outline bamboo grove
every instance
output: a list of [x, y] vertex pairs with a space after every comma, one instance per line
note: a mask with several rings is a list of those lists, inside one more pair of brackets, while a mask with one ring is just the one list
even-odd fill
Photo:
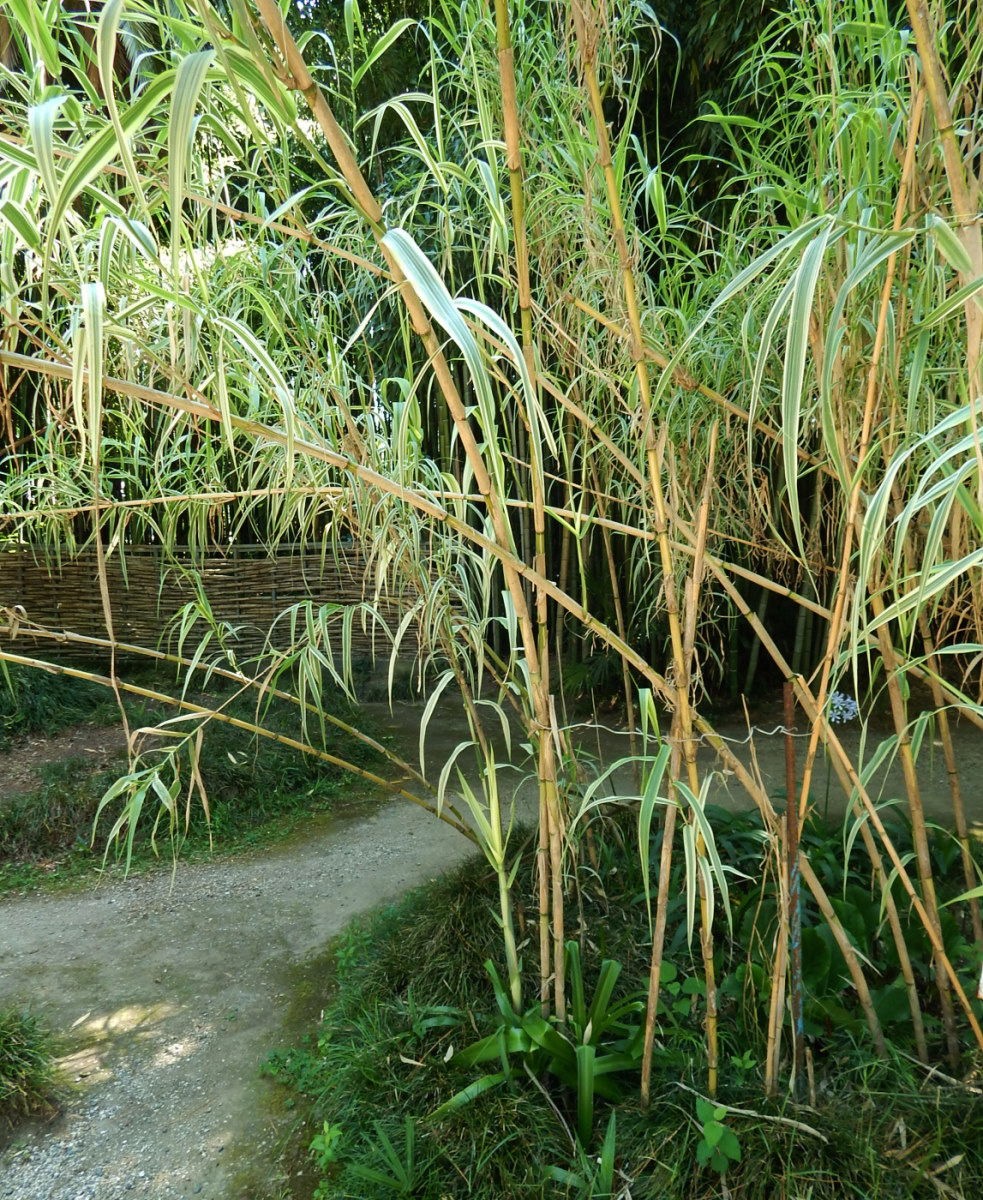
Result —
[[[966, 893], [958, 918], [983, 950], [977, 876], [951, 731], [955, 719], [981, 727], [983, 452], [981, 445], [983, 19], [976, 5], [797, 0], [746, 54], [735, 110], [704, 112], [729, 160], [712, 211], [694, 211], [685, 175], [668, 173], [639, 129], [639, 80], [656, 68], [663, 34], [649, 6], [589, 0], [434, 0], [429, 17], [373, 34], [349, 0], [334, 43], [275, 0], [115, 0], [77, 8], [43, 0], [0, 0], [0, 384], [3, 534], [56, 558], [87, 542], [100, 554], [107, 651], [116, 647], [104, 562], [140, 541], [193, 551], [238, 540], [362, 546], [375, 584], [356, 617], [377, 624], [395, 654], [414, 629], [430, 691], [423, 733], [439, 696], [456, 687], [485, 767], [481, 793], [400, 763], [400, 787], [478, 841], [498, 875], [503, 949], [512, 1003], [566, 1021], [565, 910], [585, 849], [577, 763], [558, 718], [561, 672], [590, 648], [618, 677], [633, 730], [639, 838], [653, 909], [643, 1101], [655, 1042], [672, 855], [686, 855], [691, 921], [704, 976], [707, 1091], [717, 1089], [717, 950], [728, 915], [728, 879], [705, 808], [712, 777], [695, 747], [708, 743], [760, 813], [771, 870], [787, 902], [787, 841], [803, 830], [820, 752], [843, 785], [894, 951], [919, 1058], [944, 1054], [954, 1067], [982, 1041], [975, 980], [956, 970], [946, 950], [915, 760], [926, 720], [910, 701], [913, 681], [928, 688], [948, 770]], [[345, 613], [308, 606], [288, 613], [291, 648], [242, 662], [202, 588], [170, 648], [143, 647], [193, 673], [208, 666], [263, 696], [270, 688], [298, 702], [303, 744], [316, 746], [321, 682], [349, 683]], [[740, 645], [768, 658], [811, 734], [789, 821], [703, 715], [707, 690], [724, 686]], [[509, 713], [533, 748], [539, 790], [537, 994], [527, 997], [512, 920], [509, 836], [491, 733]], [[901, 855], [861, 763], [846, 753], [829, 714], [839, 684], [887, 708], [894, 731], [878, 752], [901, 762], [915, 855]], [[149, 794], [178, 820], [201, 723], [225, 714], [199, 710], [179, 692], [183, 735], [151, 761], [137, 758], [114, 794], [122, 832]], [[793, 867], [844, 956], [874, 1047], [885, 1045], [870, 974], [804, 850]], [[767, 1090], [792, 1042], [786, 1008], [796, 937], [784, 920], [770, 934]], [[414, 40], [422, 72], [372, 109], [359, 110], [359, 87], [402, 40]], [[934, 995], [914, 974], [904, 932], [912, 910], [933, 947]], [[405, 618], [384, 630], [375, 598], [396, 595]], [[925, 1004], [941, 1016], [940, 1038], [926, 1033]], [[113, 653], [108, 686], [129, 687]], [[647, 863], [655, 827], [662, 829], [658, 863]], [[3, 659], [25, 661], [8, 640]]]

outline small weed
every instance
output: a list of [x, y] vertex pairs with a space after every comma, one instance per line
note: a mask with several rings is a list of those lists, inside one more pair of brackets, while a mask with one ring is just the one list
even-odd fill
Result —
[[750, 1048], [745, 1048], [741, 1054], [731, 1054], [729, 1060], [733, 1076], [739, 1087], [744, 1087], [754, 1076], [758, 1063]]
[[[263, 1074], [286, 1083], [310, 1099], [315, 1107], [319, 1109], [332, 1086], [328, 1065], [328, 1035], [318, 1037], [316, 1052], [310, 1049], [310, 1037], [305, 1037], [300, 1047], [271, 1053], [261, 1068]], [[287, 1101], [288, 1107], [292, 1107], [291, 1099]]]
[[311, 1155], [320, 1171], [325, 1172], [338, 1161], [339, 1143], [342, 1137], [343, 1131], [341, 1126], [324, 1121], [322, 1131], [314, 1136], [309, 1147]]
[[741, 1150], [737, 1136], [731, 1128], [723, 1123], [727, 1112], [725, 1107], [716, 1105], [702, 1098], [696, 1098], [696, 1116], [702, 1127], [702, 1136], [696, 1147], [696, 1161], [701, 1166], [708, 1166], [723, 1175], [731, 1164], [740, 1162]]

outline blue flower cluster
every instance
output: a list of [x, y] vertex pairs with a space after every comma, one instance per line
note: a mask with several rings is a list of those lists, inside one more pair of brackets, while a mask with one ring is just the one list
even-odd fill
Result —
[[859, 708], [855, 699], [848, 694], [836, 691], [830, 697], [828, 707], [828, 718], [830, 722], [835, 724], [844, 723], [854, 719], [859, 715]]

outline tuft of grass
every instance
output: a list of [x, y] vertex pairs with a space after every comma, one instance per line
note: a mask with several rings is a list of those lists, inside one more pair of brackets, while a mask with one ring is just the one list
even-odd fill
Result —
[[13, 1009], [2, 1009], [0, 1013], [0, 1119], [12, 1125], [18, 1118], [34, 1114], [51, 1114], [54, 1110], [53, 1061], [51, 1037], [32, 1014]]
[[[642, 1112], [637, 1101], [637, 1072], [622, 1073], [623, 1098], [612, 1106], [598, 1097], [591, 1143], [576, 1144], [577, 1095], [536, 1058], [532, 1078], [514, 1052], [470, 1068], [456, 1065], [452, 1054], [475, 1044], [502, 1023], [484, 961], [498, 959], [500, 938], [492, 916], [497, 899], [495, 878], [481, 858], [349, 929], [336, 943], [322, 1022], [301, 1045], [271, 1054], [264, 1071], [305, 1098], [312, 1125], [296, 1155], [321, 1179], [316, 1195], [368, 1200], [400, 1193], [424, 1197], [594, 1197], [630, 1194], [634, 1200], [702, 1200], [729, 1194], [751, 1200], [809, 1196], [816, 1200], [938, 1195], [938, 1181], [967, 1198], [983, 1191], [983, 1109], [972, 1086], [925, 1072], [907, 1059], [900, 1041], [887, 1062], [877, 1061], [849, 1021], [814, 1023], [809, 1041], [815, 1064], [816, 1108], [763, 1098], [759, 1065], [764, 1060], [763, 1031], [747, 1011], [757, 1000], [725, 998], [722, 1008], [722, 1123], [737, 1137], [741, 1158], [728, 1163], [725, 1176], [698, 1158], [706, 1133], [696, 1095], [703, 1087], [702, 1005], [697, 987], [699, 967], [680, 938], [670, 936], [675, 983], [667, 991], [657, 1047], [650, 1108]], [[584, 987], [594, 987], [602, 957], [624, 965], [612, 1002], [629, 1001], [644, 989], [648, 964], [645, 905], [626, 830], [610, 823], [596, 826], [597, 871], [580, 869], [580, 904], [597, 910], [591, 928], [602, 932], [603, 945], [581, 939]], [[535, 941], [534, 846], [527, 840], [517, 870], [517, 923], [528, 959]], [[721, 838], [721, 854], [739, 863], [754, 846], [754, 819], [732, 816]], [[475, 1080], [501, 1070], [509, 1059], [509, 1078], [457, 1108], [439, 1110]], [[611, 1110], [616, 1114], [614, 1191], [607, 1190], [598, 1165]], [[728, 971], [749, 960], [753, 929], [741, 946], [739, 921], [727, 952]], [[528, 1006], [535, 1008], [535, 980], [524, 980]], [[750, 885], [744, 904], [759, 904]]]

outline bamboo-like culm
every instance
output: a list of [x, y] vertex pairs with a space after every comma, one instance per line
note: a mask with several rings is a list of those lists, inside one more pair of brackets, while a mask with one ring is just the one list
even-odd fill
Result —
[[788, 914], [785, 920], [779, 920], [772, 974], [765, 1069], [765, 1093], [771, 1097], [777, 1094], [782, 1028], [784, 1021], [786, 979], [789, 975], [790, 1011], [793, 1035], [792, 1094], [796, 1094], [804, 1056], [800, 890], [801, 878], [799, 858], [797, 797], [794, 734], [794, 691], [790, 681], [783, 685], [783, 708], [786, 776], [786, 807], [783, 839], [773, 838], [773, 845], [783, 844], [784, 854], [775, 856], [779, 898], [778, 912]]
[[[923, 79], [937, 128], [957, 233], [965, 251], [967, 263], [958, 269], [960, 285], [966, 286], [983, 275], [983, 234], [974, 200], [978, 187], [972, 162], [962, 161], [949, 96], [949, 90], [938, 54], [936, 26], [926, 0], [905, 0], [917, 46]], [[924, 897], [930, 918], [941, 936], [920, 797], [906, 727], [901, 752]], [[979, 396], [983, 382], [980, 377], [983, 345], [983, 312], [975, 296], [969, 296], [964, 305], [965, 335], [965, 368], [968, 394], [972, 398]], [[936, 970], [951, 1065], [955, 1066], [959, 1059], [959, 1048], [944, 971], [937, 959]], [[904, 718], [900, 686], [896, 677], [892, 688], [890, 672], [888, 678], [892, 708], [896, 723]], [[975, 427], [978, 467], [983, 470], [979, 431]], [[882, 626], [879, 632], [882, 656], [887, 634]], [[974, 930], [979, 938], [980, 923], [978, 909], [974, 916]]]
[[[977, 887], [977, 879], [972, 858], [969, 833], [948, 713], [942, 687], [939, 682], [940, 668], [927, 616], [921, 611], [918, 618], [920, 632], [939, 735], [942, 744], [953, 810], [953, 818], [960, 847], [964, 882], [969, 893]], [[968, 902], [974, 939], [979, 949], [983, 952], [983, 921], [978, 896], [971, 895]]]
[[[978, 1045], [983, 1049], [983, 1031], [947, 954], [943, 943], [920, 897], [867, 789], [860, 778], [849, 756], [828, 721], [823, 721], [824, 735], [834, 768], [841, 776], [847, 794], [855, 793], [862, 808], [885, 850], [898, 877], [932, 944], [933, 950], [963, 1010]], [[756, 617], [721, 566], [708, 561], [714, 576], [761, 638], [773, 660], [793, 682], [797, 700], [811, 722], [817, 722], [822, 718], [815, 698], [801, 677], [794, 677], [780, 650], [766, 630], [756, 622]], [[752, 781], [742, 778], [746, 790], [762, 805], [770, 806], [760, 789], [755, 788]], [[811, 880], [816, 878], [812, 870], [806, 871], [807, 857], [800, 851], [803, 867], [803, 878], [812, 889]], [[853, 974], [850, 957], [857, 958], [848, 941], [841, 947]], [[734, 760], [738, 776], [743, 770], [743, 766]], [[899, 927], [895, 937], [900, 942], [904, 942]], [[712, 731], [707, 728], [705, 732], [712, 742]], [[889, 895], [882, 881], [883, 894]], [[718, 751], [726, 759], [725, 753], [718, 747]]]
[[[677, 809], [673, 803], [666, 808], [663, 824], [656, 911], [651, 950], [640, 1088], [640, 1098], [643, 1107], [647, 1107], [650, 1100], [652, 1062], [660, 991], [660, 985], [668, 910], [670, 877]], [[683, 650], [687, 671], [691, 671], [694, 658], [700, 585], [704, 574], [706, 544], [709, 525], [711, 492], [719, 424], [715, 421], [711, 429], [708, 461], [697, 519], [696, 541], [691, 572], [686, 581], [686, 615]], [[676, 727], [670, 762], [670, 779], [679, 778], [681, 743]], [[679, 720], [676, 710], [674, 721]]]
[[[653, 525], [659, 547], [663, 579], [663, 594], [669, 626], [676, 687], [676, 702], [687, 781], [694, 795], [700, 794], [689, 692], [689, 673], [685, 655], [676, 586], [676, 567], [672, 551], [651, 400], [651, 388], [632, 263], [596, 68], [598, 25], [592, 0], [571, 0], [571, 8], [582, 68], [586, 82], [598, 148], [598, 161], [604, 176], [630, 329], [629, 348], [635, 368], [648, 471], [648, 484], [653, 505]], [[700, 869], [701, 944], [706, 988], [707, 1018], [708, 1093], [715, 1095], [718, 1069], [715, 972], [705, 877]], [[706, 853], [701, 835], [697, 837], [697, 852], [701, 857]]]
[[[912, 747], [906, 704], [901, 685], [901, 665], [898, 659], [886, 624], [880, 623], [877, 630], [877, 638], [897, 739], [897, 750], [902, 769], [924, 907], [938, 942], [942, 943], [942, 929], [937, 902], [928, 831]], [[935, 956], [935, 973], [950, 1066], [957, 1070], [960, 1060], [960, 1047], [949, 981], [943, 962]], [[870, 598], [875, 620], [883, 614], [883, 601], [877, 590], [872, 589]]]
[[802, 876], [816, 901], [822, 915], [833, 935], [844, 958], [871, 1034], [877, 1056], [883, 1059], [888, 1057], [886, 1043], [861, 964], [820, 880], [816, 875], [807, 856], [799, 855]]
[[[421, 302], [383, 238], [386, 231], [382, 209], [365, 180], [325, 97], [314, 81], [277, 5], [271, 0], [256, 0], [257, 7], [281, 60], [281, 76], [305, 98], [360, 209], [368, 220], [402, 297], [415, 330], [425, 346], [433, 370], [490, 517], [496, 541], [503, 547], [513, 548], [513, 538], [505, 512], [503, 497], [499, 494], [468, 421], [466, 410], [440, 343]], [[527, 603], [521, 575], [509, 566], [504, 567], [505, 581], [515, 609], [529, 672], [534, 725], [538, 738], [540, 783], [556, 818], [550, 831], [550, 852], [553, 889], [553, 971], [556, 1011], [562, 1020], [565, 1015], [561, 865], [562, 835], [557, 815], [556, 767], [551, 737], [546, 735], [551, 726], [548, 679], [540, 655], [540, 638]]]
[[791, 683], [787, 681], [784, 686], [784, 709], [786, 764], [786, 854], [788, 877], [788, 927], [791, 1012], [794, 1050], [792, 1084], [793, 1095], [797, 1091], [803, 1074], [805, 1041], [803, 1008], [804, 1002], [801, 907], [801, 875], [799, 849], [794, 730], [795, 712], [794, 691]]
[[[855, 593], [850, 581], [850, 567], [853, 559], [854, 533], [860, 529], [862, 476], [858, 467], [850, 483], [842, 537], [841, 557], [833, 608], [828, 625], [828, 634], [801, 786], [799, 816], [800, 831], [806, 816], [812, 772], [818, 745], [828, 729], [826, 702], [833, 663], [845, 630], [848, 598]], [[867, 461], [878, 396], [878, 376], [884, 345], [897, 256], [894, 252], [888, 258], [884, 282], [881, 291], [876, 332], [868, 368], [866, 395], [855, 462], [862, 465]], [[928, 877], [928, 914], [939, 932], [930, 867], [919, 793], [909, 749], [902, 757], [919, 858], [923, 887]], [[924, 90], [913, 85], [906, 150], [894, 217], [894, 230], [900, 230], [912, 184], [915, 154], [925, 95]], [[907, 951], [896, 914], [891, 913], [891, 928], [901, 958], [919, 1055], [924, 1059], [927, 1054], [918, 999]], [[899, 739], [903, 745], [906, 734], [897, 678], [889, 638], [882, 628], [881, 646]], [[938, 965], [937, 975], [951, 1057], [954, 1045], [954, 1017], [943, 968]]]
[[[558, 1018], [565, 1019], [564, 947], [565, 935], [562, 856], [567, 816], [562, 810], [550, 724], [539, 710], [531, 734], [537, 748], [540, 798], [538, 859], [540, 915], [540, 1000], [546, 1016], [550, 978], [554, 979], [554, 1000]], [[509, 174], [516, 276], [518, 291], [522, 350], [530, 379], [536, 384], [538, 377], [532, 322], [532, 308], [519, 116], [513, 51], [507, 0], [495, 0], [496, 32], [506, 150], [506, 163]], [[546, 573], [545, 492], [541, 448], [530, 418], [526, 422], [529, 435], [528, 464], [533, 503], [534, 567], [542, 576]], [[543, 589], [536, 590], [535, 610], [539, 667], [543, 694], [549, 697], [550, 656], [547, 597]], [[553, 947], [552, 962], [548, 951], [549, 922], [546, 907], [547, 890], [551, 894]]]
[[[867, 461], [878, 396], [878, 373], [886, 335], [888, 314], [896, 267], [897, 255], [893, 252], [888, 258], [884, 282], [882, 286], [875, 337], [867, 373], [867, 382], [859, 441], [853, 457], [858, 466], [848, 484], [847, 507], [843, 525], [841, 554], [833, 607], [828, 626], [826, 651], [822, 662], [820, 682], [816, 696], [817, 711], [823, 719], [813, 723], [804, 765], [800, 796], [800, 830], [805, 817], [813, 768], [821, 734], [832, 666], [844, 634], [848, 598], [854, 593], [849, 579], [854, 547], [853, 538], [860, 517], [863, 481], [859, 467]], [[893, 229], [900, 230], [912, 184], [918, 136], [925, 96], [922, 88], [913, 89], [902, 177], [895, 206]], [[843, 463], [850, 461], [846, 455], [841, 455]]]
[[[972, 198], [978, 190], [972, 159], [965, 163], [961, 158], [945, 75], [938, 53], [936, 27], [927, 0], [905, 0], [917, 46], [922, 74], [937, 128], [957, 231], [968, 258], [968, 267], [958, 270], [960, 284], [964, 286], [983, 276], [983, 232], [978, 217], [977, 207]], [[981, 349], [983, 345], [983, 311], [973, 294], [965, 300], [964, 315], [966, 326], [966, 376], [971, 396], [980, 394]]]
[[[475, 834], [451, 806], [441, 808], [379, 775], [308, 743], [268, 729], [257, 723], [233, 716], [221, 709], [202, 705], [136, 684], [80, 668], [46, 661], [0, 649], [0, 661], [81, 680], [157, 703], [179, 708], [183, 712], [209, 720], [214, 720], [313, 757], [358, 776], [390, 793], [408, 800], [442, 820], [471, 841], [476, 842]], [[169, 661], [188, 662], [173, 656], [167, 656]], [[288, 693], [274, 692], [289, 699], [294, 700]], [[116, 644], [108, 641], [104, 645], [109, 648]]]

